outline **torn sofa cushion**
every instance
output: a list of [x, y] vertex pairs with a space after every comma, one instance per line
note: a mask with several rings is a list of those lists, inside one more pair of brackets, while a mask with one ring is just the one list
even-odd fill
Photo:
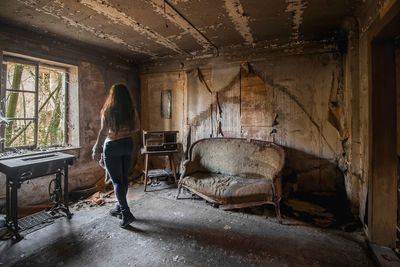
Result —
[[247, 178], [233, 175], [211, 173], [197, 172], [185, 177], [179, 182], [185, 187], [189, 188], [196, 193], [200, 193], [216, 203], [224, 205], [230, 205], [242, 203], [259, 202], [267, 202], [273, 200], [273, 192], [272, 179], [265, 179], [246, 177]]

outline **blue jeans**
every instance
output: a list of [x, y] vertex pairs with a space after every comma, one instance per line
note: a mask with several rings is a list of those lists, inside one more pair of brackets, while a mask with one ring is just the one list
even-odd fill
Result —
[[113, 184], [114, 189], [122, 214], [125, 215], [131, 213], [126, 198], [128, 190], [128, 173], [130, 168], [132, 157], [133, 142], [131, 138], [125, 138], [112, 141], [106, 140], [103, 147], [104, 163], [108, 174]]

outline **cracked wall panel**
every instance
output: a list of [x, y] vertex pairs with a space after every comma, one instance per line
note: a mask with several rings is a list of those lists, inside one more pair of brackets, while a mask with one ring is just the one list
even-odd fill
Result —
[[213, 98], [212, 94], [208, 91], [206, 87], [201, 81], [199, 75], [203, 75], [204, 79], [207, 84], [211, 84], [211, 69], [204, 69], [200, 70], [200, 74], [197, 68], [187, 72], [187, 91], [188, 96], [187, 103], [187, 115], [188, 113], [187, 123], [191, 128], [191, 143], [197, 140], [210, 137], [213, 131], [212, 126], [212, 121], [211, 121], [213, 109], [212, 110], [211, 106], [213, 102]]
[[[274, 88], [273, 91], [273, 103], [271, 113], [273, 114], [277, 114], [277, 122], [274, 128], [277, 131], [272, 136], [275, 142], [284, 146], [300, 150], [315, 156], [327, 158], [334, 158], [334, 157], [329, 149], [326, 153], [320, 150], [325, 145], [320, 133], [306, 114], [303, 109], [303, 103], [306, 106], [315, 104], [313, 99], [308, 97], [300, 98], [295, 98], [302, 104], [300, 105], [295, 101], [293, 99], [293, 95], [285, 93], [285, 91]], [[292, 87], [296, 82], [297, 78], [290, 82], [293, 84], [286, 84], [287, 91], [292, 91], [297, 89]], [[309, 91], [313, 91], [312, 87], [307, 87], [304, 91], [304, 95], [308, 95]]]
[[[334, 158], [341, 153], [341, 146], [339, 137], [337, 132], [328, 121], [328, 105], [331, 86], [332, 72], [337, 70], [338, 66], [337, 61], [333, 55], [317, 56], [296, 56], [296, 61], [291, 57], [284, 57], [278, 61], [272, 60], [267, 63], [258, 63], [253, 65], [267, 85], [274, 87], [276, 97], [282, 97], [285, 99], [277, 101], [283, 103], [275, 106], [278, 108], [277, 113], [282, 113], [281, 122], [284, 117], [291, 122], [280, 123], [279, 127], [287, 127], [293, 123], [293, 126], [285, 130], [286, 134], [296, 135], [300, 140], [305, 139], [300, 148], [312, 154], [327, 158]], [[292, 105], [297, 111], [288, 112], [288, 107]], [[294, 146], [299, 144], [294, 142], [295, 138], [286, 137], [286, 140], [293, 140]], [[312, 123], [302, 127], [303, 122]], [[307, 141], [314, 145], [310, 146], [305, 145]], [[296, 114], [300, 114], [301, 118], [298, 118]]]
[[188, 123], [192, 125], [198, 125], [204, 120], [197, 116], [210, 108], [209, 107], [212, 103], [213, 100], [212, 95], [201, 81], [199, 75], [203, 75], [204, 79], [207, 83], [207, 84], [211, 84], [210, 79], [211, 74], [211, 70], [202, 69], [200, 74], [198, 73], [198, 69], [194, 69], [187, 72], [188, 101], [188, 106], [187, 104], [188, 112]]
[[[221, 109], [221, 128], [222, 132], [225, 137], [240, 137], [240, 123], [241, 125], [240, 116], [240, 66], [230, 66], [220, 65], [214, 67], [212, 71], [212, 83], [213, 90], [218, 93], [218, 97], [219, 105]], [[222, 80], [221, 77], [225, 77]]]
[[255, 127], [271, 127], [273, 123], [274, 117], [274, 113], [272, 109], [273, 101], [273, 93], [271, 89], [267, 87], [262, 79], [256, 74], [246, 74], [242, 72], [241, 87], [241, 117], [240, 119], [242, 127], [250, 126]]
[[[294, 173], [296, 178], [296, 190], [300, 192], [332, 192], [342, 189], [343, 176], [337, 168], [337, 163], [335, 162], [336, 152], [334, 147], [335, 154], [328, 148], [321, 134], [324, 134], [329, 141], [331, 136], [337, 136], [337, 131], [331, 126], [332, 132], [327, 132], [324, 128], [325, 123], [323, 118], [327, 118], [327, 108], [330, 94], [332, 73], [337, 67], [334, 59], [330, 60], [316, 55], [312, 56], [285, 57], [278, 59], [272, 59], [267, 62], [250, 64], [257, 74], [247, 74], [243, 70], [242, 79], [242, 102], [246, 97], [245, 78], [253, 76], [258, 82], [258, 86], [264, 93], [264, 99], [260, 93], [261, 102], [266, 102], [268, 98], [272, 99], [265, 107], [270, 116], [268, 121], [264, 118], [259, 121], [266, 126], [254, 126], [246, 125], [242, 126], [242, 136], [246, 138], [254, 138], [272, 141], [285, 147], [286, 153], [285, 174]], [[303, 72], [309, 72], [313, 75], [305, 75]], [[254, 93], [256, 86], [250, 86]], [[321, 67], [321, 60], [325, 67]], [[312, 76], [321, 76], [316, 79]], [[319, 128], [315, 127], [315, 122]]]

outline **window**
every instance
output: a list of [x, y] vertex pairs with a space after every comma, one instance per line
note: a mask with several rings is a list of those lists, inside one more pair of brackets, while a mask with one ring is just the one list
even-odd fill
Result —
[[2, 72], [1, 101], [0, 109], [2, 120], [0, 131], [1, 145], [0, 150], [3, 151], [12, 148], [29, 148], [31, 149], [41, 147], [64, 146], [67, 142], [67, 113], [68, 85], [69, 75], [68, 68], [64, 68], [56, 65], [44, 64], [42, 62], [15, 57], [3, 56]]

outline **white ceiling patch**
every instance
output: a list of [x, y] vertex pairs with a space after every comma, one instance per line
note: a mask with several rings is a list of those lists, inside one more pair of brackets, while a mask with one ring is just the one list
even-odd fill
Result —
[[307, 6], [307, 5], [306, 1], [302, 0], [286, 0], [287, 5], [286, 12], [293, 14], [292, 15], [292, 34], [291, 39], [295, 41], [299, 40], [300, 36], [300, 27], [302, 23], [304, 10]]
[[247, 44], [252, 44], [254, 43], [254, 39], [252, 35], [251, 30], [249, 26], [249, 21], [248, 16], [245, 15], [243, 8], [239, 0], [224, 0], [225, 4], [225, 8], [233, 22], [237, 31], [239, 32]]
[[157, 14], [162, 15], [166, 19], [171, 22], [178, 27], [182, 29], [187, 33], [191, 35], [196, 41], [199, 44], [206, 50], [217, 48], [197, 29], [185, 18], [172, 6], [167, 1], [161, 0], [145, 0], [145, 2], [149, 3]]
[[90, 33], [101, 39], [108, 40], [117, 44], [121, 45], [134, 52], [148, 55], [153, 57], [157, 56], [151, 52], [146, 49], [136, 46], [131, 45], [129, 44], [119, 37], [114, 35], [103, 32], [92, 27], [76, 21], [63, 15], [62, 16], [63, 3], [56, 0], [55, 2], [49, 1], [45, 6], [40, 6], [36, 0], [17, 0], [20, 2], [32, 8], [37, 11], [42, 13], [56, 18], [60, 20], [65, 24], [85, 31]]
[[108, 1], [102, 0], [79, 0], [81, 4], [85, 5], [99, 14], [103, 15], [114, 23], [130, 27], [135, 31], [153, 41], [180, 54], [186, 53], [181, 49], [174, 43], [169, 40], [165, 37], [143, 25], [125, 13], [117, 9], [111, 5]]

